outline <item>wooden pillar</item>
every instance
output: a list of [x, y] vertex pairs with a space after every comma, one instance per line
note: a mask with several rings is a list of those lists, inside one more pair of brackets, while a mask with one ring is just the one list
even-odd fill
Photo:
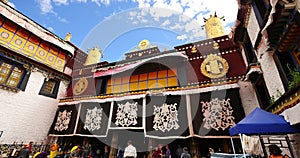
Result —
[[153, 138], [149, 138], [148, 145], [149, 155], [148, 153], [148, 158], [152, 158], [153, 151], [155, 146], [155, 140]]
[[117, 132], [113, 132], [113, 136], [112, 137], [110, 149], [109, 158], [115, 158], [117, 157], [118, 145], [118, 134]]
[[223, 152], [228, 153], [230, 153], [229, 149], [230, 149], [228, 140], [226, 139], [224, 139], [223, 142]]
[[193, 138], [192, 138], [190, 142], [190, 153], [192, 157], [192, 158], [196, 158], [200, 157], [201, 153], [200, 152], [199, 141], [198, 141]]

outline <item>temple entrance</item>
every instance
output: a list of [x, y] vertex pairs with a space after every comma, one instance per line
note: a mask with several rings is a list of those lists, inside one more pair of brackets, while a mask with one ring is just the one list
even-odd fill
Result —
[[[116, 158], [118, 149], [120, 146], [123, 150], [127, 145], [127, 141], [132, 140], [133, 144], [137, 150], [138, 158], [152, 158], [152, 152], [156, 146], [162, 145], [163, 152], [165, 152], [166, 148], [165, 146], [168, 145], [171, 151], [172, 157], [177, 158], [176, 152], [178, 148], [182, 148], [187, 147], [192, 157], [195, 158], [209, 157], [209, 148], [213, 149], [214, 152], [223, 153], [229, 153], [233, 154], [233, 152], [230, 138], [200, 138], [196, 137], [183, 139], [174, 139], [174, 140], [150, 138], [144, 137], [143, 133], [139, 131], [135, 130], [113, 130], [113, 132], [109, 132], [107, 137], [103, 138], [89, 137], [81, 137], [77, 136], [69, 137], [60, 137], [57, 142], [59, 144], [62, 146], [62, 150], [70, 150], [73, 146], [78, 145], [85, 146], [88, 144], [90, 144], [92, 152], [96, 154], [98, 151], [101, 158], [104, 154], [108, 154], [110, 158]], [[242, 150], [239, 138], [233, 138], [234, 143], [236, 152], [242, 154]], [[110, 153], [105, 153], [106, 149]]]

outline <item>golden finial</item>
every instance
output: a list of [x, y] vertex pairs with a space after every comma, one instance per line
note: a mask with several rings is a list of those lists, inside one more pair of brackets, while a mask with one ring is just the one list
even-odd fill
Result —
[[156, 47], [155, 46], [151, 44], [148, 40], [145, 39], [141, 40], [137, 46], [129, 52], [134, 52], [143, 50], [148, 49]]
[[100, 63], [100, 58], [103, 58], [103, 54], [101, 50], [99, 50], [97, 46], [92, 49], [90, 50], [89, 51], [86, 61], [84, 65], [90, 65], [98, 63]]
[[211, 15], [210, 16], [208, 19], [204, 18], [206, 33], [208, 39], [211, 38], [219, 37], [225, 35], [225, 31], [223, 26], [221, 22], [222, 18], [224, 21], [224, 16], [220, 18], [217, 16], [216, 11], [214, 15], [215, 16]]
[[138, 46], [140, 49], [140, 50], [147, 49], [149, 46], [149, 41], [145, 39], [141, 41], [140, 42]]
[[65, 41], [69, 41], [70, 42], [72, 36], [70, 32], [69, 32], [66, 34]]
[[4, 3], [7, 4], [8, 2], [8, 0], [0, 0]]

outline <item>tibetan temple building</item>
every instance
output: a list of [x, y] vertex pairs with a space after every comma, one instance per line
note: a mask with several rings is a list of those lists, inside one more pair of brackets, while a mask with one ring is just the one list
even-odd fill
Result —
[[[235, 125], [258, 107], [275, 114], [282, 115], [295, 127], [300, 124], [299, 111], [299, 71], [300, 29], [299, 0], [292, 1], [278, 0], [237, 0], [239, 7], [236, 23], [230, 34], [226, 34], [222, 25], [222, 19], [215, 14], [204, 19], [207, 39], [176, 46], [172, 50], [162, 51], [145, 39], [141, 41], [134, 50], [125, 54], [125, 59], [111, 63], [99, 60], [103, 57], [102, 51], [95, 47], [85, 52], [70, 42], [70, 33], [64, 40], [58, 37], [4, 2], [0, 2], [0, 88], [0, 95], [7, 98], [1, 101], [0, 144], [25, 143], [32, 141], [39, 143], [56, 143], [66, 146], [91, 144], [93, 150], [105, 151], [105, 146], [109, 145], [109, 157], [116, 157], [118, 147], [125, 147], [128, 140], [132, 140], [140, 156], [148, 154], [158, 145], [168, 145], [174, 155], [178, 146], [188, 147], [190, 152], [197, 157], [206, 157], [209, 153], [209, 148], [222, 153], [243, 153], [240, 137], [236, 136], [230, 137], [229, 128]], [[283, 149], [289, 149], [288, 156], [299, 157], [300, 140], [298, 132], [284, 137], [285, 141], [260, 138], [255, 142], [262, 154], [266, 154], [265, 145], [277, 143]], [[246, 144], [250, 145], [250, 138]]]
[[[142, 40], [138, 45], [136, 50], [125, 54], [125, 59], [113, 63], [99, 62], [102, 52], [96, 47], [90, 50], [87, 56], [75, 52], [72, 81], [67, 90], [67, 97], [61, 99], [52, 125], [49, 132], [49, 136], [58, 137], [57, 141], [63, 144], [73, 144], [77, 142], [88, 142], [94, 145], [99, 144], [99, 140], [112, 146], [110, 153], [112, 157], [117, 153], [112, 151], [119, 146], [125, 146], [128, 140], [136, 141], [138, 151], [146, 151], [160, 144], [167, 145], [175, 151], [178, 144], [189, 147], [195, 155], [207, 155], [209, 147], [221, 152], [232, 152], [231, 143], [228, 129], [244, 118], [246, 107], [249, 111], [256, 106], [246, 103], [248, 99], [255, 100], [254, 96], [247, 94], [251, 83], [244, 80], [247, 70], [241, 47], [235, 43], [229, 35], [225, 35], [220, 18], [216, 14], [206, 19], [207, 40], [176, 46], [171, 50], [162, 52], [155, 46], [151, 45], [148, 40]], [[239, 139], [235, 139], [238, 149]]]

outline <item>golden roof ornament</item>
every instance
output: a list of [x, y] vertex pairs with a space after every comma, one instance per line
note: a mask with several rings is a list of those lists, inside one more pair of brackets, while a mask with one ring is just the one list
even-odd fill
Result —
[[65, 40], [65, 41], [69, 41], [70, 42], [72, 35], [69, 31], [66, 35]]
[[102, 57], [104, 56], [101, 50], [99, 50], [97, 46], [92, 49], [90, 50], [89, 51], [86, 61], [84, 65], [90, 65], [98, 63], [100, 63], [100, 58], [104, 58]]
[[134, 52], [147, 49], [154, 47], [148, 40], [144, 39], [142, 40], [141, 40], [137, 46], [132, 50], [130, 51], [133, 52]]
[[140, 40], [138, 47], [141, 49], [139, 50], [147, 49], [149, 47], [149, 43], [151, 43], [147, 40], [145, 39], [141, 41]]
[[224, 17], [224, 16], [220, 18], [216, 15], [216, 11], [213, 17], [213, 15], [210, 15], [210, 19], [209, 17], [208, 19], [204, 18], [206, 33], [207, 39], [218, 37], [225, 35], [225, 31], [223, 26], [221, 22], [222, 19], [225, 20]]
[[0, 0], [4, 3], [7, 4], [8, 2], [8, 0]]
[[196, 53], [197, 51], [197, 49], [194, 45], [191, 50], [192, 53]]

